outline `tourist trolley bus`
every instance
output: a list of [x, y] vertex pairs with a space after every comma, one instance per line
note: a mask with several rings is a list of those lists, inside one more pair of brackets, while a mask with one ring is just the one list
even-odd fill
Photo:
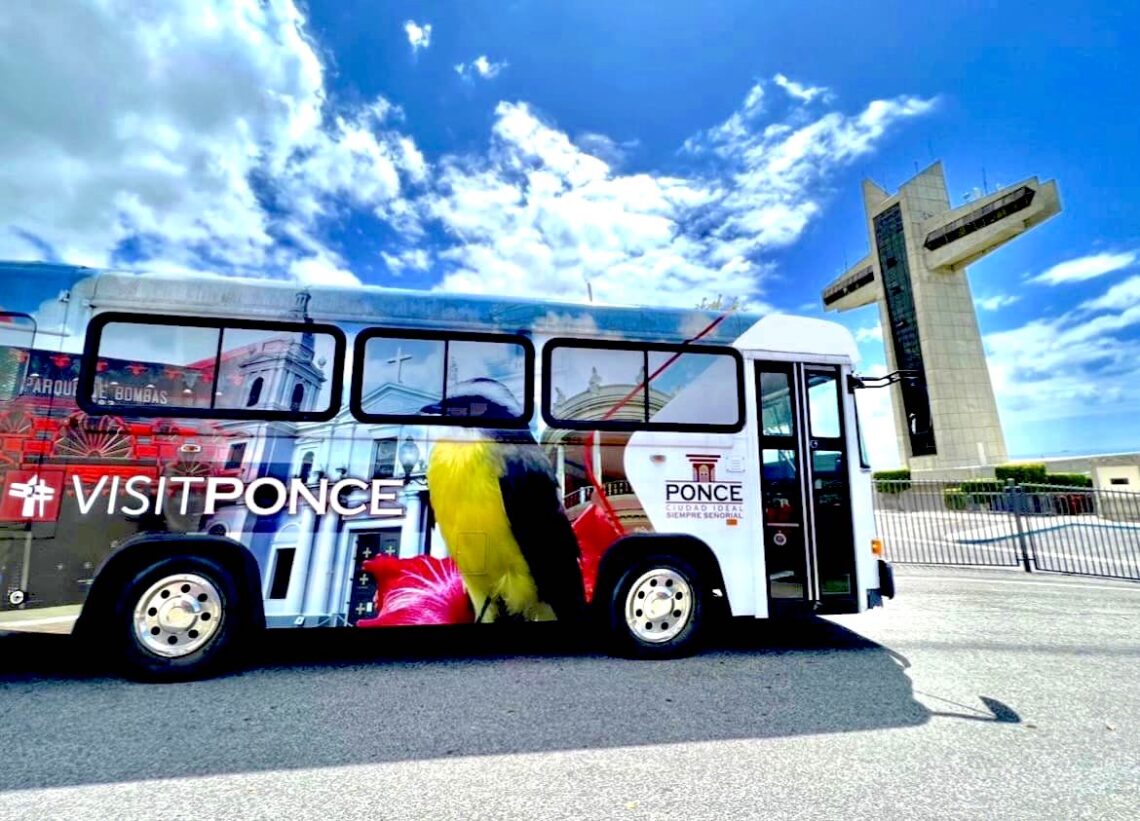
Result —
[[379, 627], [555, 620], [602, 634], [617, 653], [658, 658], [691, 651], [717, 614], [766, 619], [790, 610], [853, 614], [876, 606], [894, 590], [873, 529], [870, 474], [862, 450], [854, 399], [856, 346], [844, 327], [820, 320], [777, 315], [621, 308], [369, 288], [333, 289], [262, 280], [144, 276], [51, 265], [6, 264], [0, 275], [0, 630], [71, 632], [134, 678], [175, 679], [216, 671], [265, 628]]

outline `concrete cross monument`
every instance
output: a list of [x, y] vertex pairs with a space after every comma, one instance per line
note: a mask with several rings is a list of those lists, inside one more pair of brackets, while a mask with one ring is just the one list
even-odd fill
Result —
[[889, 371], [907, 370], [918, 378], [892, 385], [892, 401], [899, 452], [913, 472], [926, 478], [953, 478], [1007, 461], [1007, 453], [965, 267], [1061, 211], [1056, 183], [1032, 177], [952, 208], [942, 167], [939, 161], [902, 185], [893, 196], [868, 179], [862, 184], [871, 252], [821, 291], [824, 310], [844, 311], [874, 303], [878, 303]]

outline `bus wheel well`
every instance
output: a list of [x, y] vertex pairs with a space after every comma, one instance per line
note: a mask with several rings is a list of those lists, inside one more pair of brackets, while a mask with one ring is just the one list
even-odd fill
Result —
[[[730, 611], [722, 574], [716, 556], [707, 544], [693, 536], [685, 534], [672, 534], [646, 533], [622, 537], [607, 549], [599, 567], [595, 587], [596, 591], [609, 590], [617, 581], [621, 574], [631, 563], [650, 555], [668, 554], [683, 558], [699, 572], [705, 593], [709, 595], [709, 601], [717, 615], [728, 615]], [[721, 597], [714, 597], [713, 590], [720, 591]], [[595, 601], [601, 601], [596, 592]]]
[[186, 555], [204, 558], [215, 562], [231, 574], [243, 595], [249, 627], [264, 628], [265, 622], [259, 566], [251, 553], [240, 543], [223, 537], [186, 534], [151, 534], [132, 539], [116, 550], [103, 564], [97, 573], [73, 633], [81, 639], [99, 628], [100, 622], [110, 616], [118, 595], [131, 578], [145, 567], [159, 560]]

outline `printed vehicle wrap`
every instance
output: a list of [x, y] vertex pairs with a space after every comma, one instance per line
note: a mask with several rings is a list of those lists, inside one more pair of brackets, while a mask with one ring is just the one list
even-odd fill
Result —
[[[683, 532], [703, 540], [718, 553], [730, 600], [751, 607], [756, 544], [747, 526], [761, 520], [758, 468], [744, 429], [743, 365], [728, 347], [760, 317], [697, 311], [647, 311], [367, 289], [345, 291], [230, 279], [178, 280], [51, 266], [0, 266], [0, 472], [0, 614], [80, 605], [109, 554], [139, 533], [204, 533], [243, 544], [259, 566], [269, 626], [436, 624], [576, 618], [592, 595], [604, 551], [625, 534]], [[217, 328], [150, 323], [154, 315], [212, 320]], [[94, 319], [112, 313], [129, 319], [103, 324], [95, 348], [87, 333]], [[281, 331], [247, 327], [243, 323], [287, 323]], [[684, 342], [713, 347], [678, 350], [667, 347]], [[622, 429], [623, 419], [651, 429]], [[220, 409], [232, 418], [207, 418]]]

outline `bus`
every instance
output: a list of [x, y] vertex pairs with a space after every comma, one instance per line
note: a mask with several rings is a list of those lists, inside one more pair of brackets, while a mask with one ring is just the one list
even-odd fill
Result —
[[0, 630], [67, 632], [134, 679], [173, 680], [208, 675], [233, 664], [263, 630], [560, 621], [573, 630], [596, 631], [614, 652], [631, 657], [674, 657], [693, 651], [719, 617], [769, 618], [795, 612], [854, 613], [880, 606], [895, 590], [874, 526], [871, 481], [854, 400], [857, 347], [846, 328], [826, 321], [778, 314], [614, 307], [369, 287], [305, 287], [282, 280], [144, 275], [47, 264], [7, 263], [0, 273]]

